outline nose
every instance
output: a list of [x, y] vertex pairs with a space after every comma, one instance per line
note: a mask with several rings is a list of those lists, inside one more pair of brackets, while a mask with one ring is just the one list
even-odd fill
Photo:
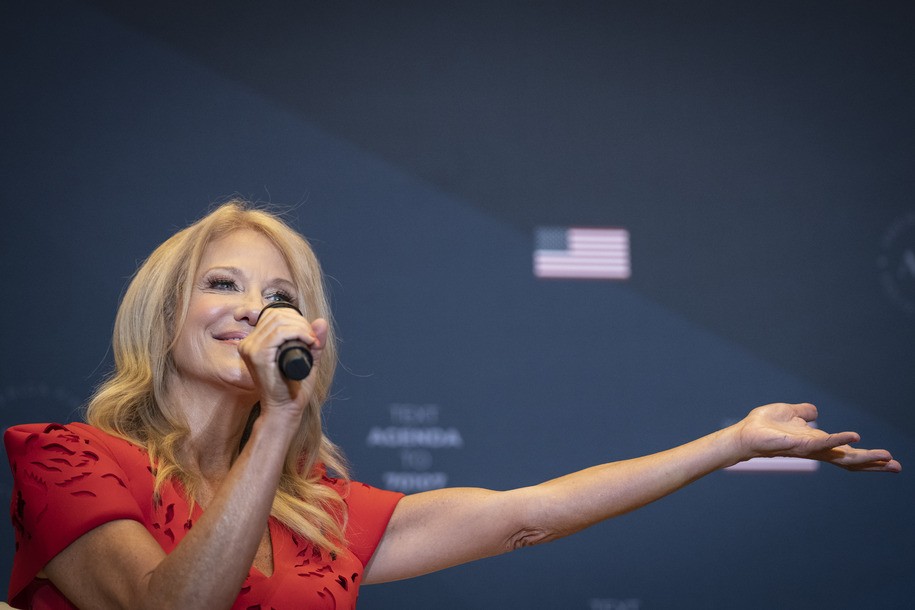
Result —
[[245, 295], [236, 308], [235, 315], [236, 320], [241, 321], [245, 321], [252, 326], [256, 326], [260, 316], [266, 304], [266, 300], [262, 296], [255, 293], [250, 293]]

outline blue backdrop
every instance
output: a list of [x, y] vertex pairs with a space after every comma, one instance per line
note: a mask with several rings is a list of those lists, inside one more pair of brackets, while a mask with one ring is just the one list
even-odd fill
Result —
[[[915, 172], [913, 7], [904, 2], [693, 3], [394, 3], [222, 3], [218, 9], [163, 2], [137, 7], [109, 1], [51, 1], [38, 4], [6, 3], [2, 9], [2, 281], [6, 312], [0, 354], [0, 423], [78, 419], [85, 399], [110, 367], [109, 339], [118, 299], [136, 265], [162, 240], [232, 193], [281, 205], [315, 246], [327, 270], [343, 344], [327, 429], [352, 460], [358, 480], [411, 491], [442, 485], [506, 488], [530, 484], [582, 467], [662, 449], [731, 423], [754, 405], [777, 400], [815, 402], [825, 429], [858, 429], [870, 445], [887, 446], [906, 464], [915, 430]], [[565, 540], [409, 581], [362, 589], [360, 605], [369, 608], [692, 608], [909, 607], [915, 594], [911, 476], [857, 476], [826, 467], [802, 472], [719, 472], [668, 499]], [[538, 227], [613, 226], [630, 231], [632, 276], [626, 281], [537, 279], [531, 267]], [[12, 554], [12, 530], [7, 527], [0, 559], [4, 589]], [[9, 502], [10, 476], [2, 472], [0, 501]]]

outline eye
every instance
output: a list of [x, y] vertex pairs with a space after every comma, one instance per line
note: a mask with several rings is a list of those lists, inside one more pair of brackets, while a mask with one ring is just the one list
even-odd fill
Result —
[[213, 277], [205, 279], [205, 285], [208, 289], [228, 291], [237, 290], [238, 288], [236, 281], [231, 278], [221, 277]]
[[273, 302], [286, 302], [294, 304], [296, 298], [285, 291], [281, 290], [277, 290], [273, 292], [266, 295], [267, 300]]

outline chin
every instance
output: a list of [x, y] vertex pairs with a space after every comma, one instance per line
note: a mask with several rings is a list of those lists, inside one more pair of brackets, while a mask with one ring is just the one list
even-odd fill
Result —
[[226, 376], [222, 377], [223, 381], [228, 385], [244, 393], [256, 394], [256, 386], [246, 368], [244, 371], [238, 371]]

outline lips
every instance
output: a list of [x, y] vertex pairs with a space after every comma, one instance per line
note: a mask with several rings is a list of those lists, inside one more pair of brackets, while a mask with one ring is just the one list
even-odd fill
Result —
[[213, 335], [214, 338], [220, 341], [236, 342], [236, 343], [240, 341], [246, 337], [248, 333], [240, 331], [229, 331]]

